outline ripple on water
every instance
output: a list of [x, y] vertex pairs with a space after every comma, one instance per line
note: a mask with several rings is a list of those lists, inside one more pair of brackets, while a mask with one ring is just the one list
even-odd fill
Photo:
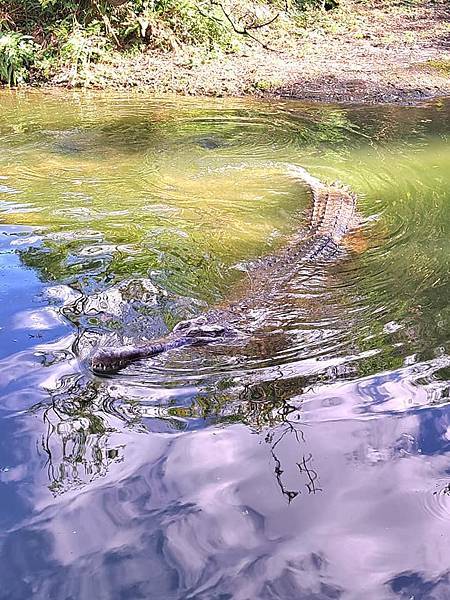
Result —
[[[365, 121], [357, 111], [276, 103], [260, 106], [238, 101], [233, 103], [185, 101], [146, 102], [114, 95], [93, 105], [83, 99], [74, 99], [72, 118], [35, 114], [28, 121], [12, 106], [5, 114], [11, 153], [16, 157], [4, 186], [24, 192], [24, 203], [8, 205], [15, 218], [30, 221], [25, 212], [35, 210], [31, 218], [44, 227], [39, 247], [23, 251], [23, 260], [77, 289], [84, 299], [73, 314], [68, 306], [62, 313], [97, 339], [112, 334], [111, 340], [142, 340], [171, 329], [178, 319], [196, 314], [224, 297], [225, 302], [238, 276], [233, 267], [284, 244], [303, 221], [310, 192], [289, 176], [293, 165], [302, 165], [327, 182], [340, 178], [358, 194], [362, 225], [349, 242], [348, 255], [332, 265], [319, 265], [323, 277], [306, 278], [273, 305], [265, 307], [264, 328], [254, 333], [252, 342], [178, 352], [136, 365], [129, 371], [148, 382], [148, 371], [180, 381], [255, 372], [262, 374], [272, 367], [305, 373], [320, 373], [326, 378], [333, 360], [354, 365], [351, 377], [398, 369], [403, 357], [416, 355], [416, 362], [427, 361], [443, 337], [442, 316], [434, 321], [427, 307], [434, 306], [446, 274], [441, 254], [445, 251], [443, 185], [439, 145], [432, 158], [433, 170], [416, 150], [429, 144], [425, 133], [413, 141], [385, 130], [382, 136], [372, 131], [379, 120]], [[169, 298], [151, 306], [139, 299], [130, 310], [131, 297], [116, 294], [120, 281], [147, 279]], [[101, 304], [95, 307], [96, 294], [104, 294]]]
[[450, 521], [450, 485], [449, 478], [446, 479], [442, 478], [437, 481], [432, 489], [425, 491], [422, 495], [422, 499], [423, 507], [432, 517], [442, 521]]
[[[214, 100], [151, 100], [140, 95], [97, 94], [52, 95], [6, 92], [0, 98], [0, 184], [8, 187], [0, 192], [0, 410], [2, 414], [0, 456], [2, 541], [0, 545], [3, 595], [10, 598], [139, 596], [169, 598], [355, 597], [366, 598], [448, 596], [449, 481], [448, 468], [449, 417], [448, 292], [448, 148], [444, 145], [450, 106], [443, 101], [434, 107], [352, 107]], [[141, 342], [163, 335], [179, 321], [246, 296], [256, 282], [251, 270], [261, 256], [272, 254], [305, 224], [310, 191], [290, 175], [298, 164], [325, 182], [340, 180], [356, 192], [362, 221], [337, 260], [315, 265], [313, 270], [289, 269], [290, 285], [281, 293], [241, 312], [244, 339], [176, 351], [137, 363], [110, 378], [94, 376], [88, 367], [91, 351], [99, 345]], [[275, 273], [264, 281], [272, 290], [280, 280]]]

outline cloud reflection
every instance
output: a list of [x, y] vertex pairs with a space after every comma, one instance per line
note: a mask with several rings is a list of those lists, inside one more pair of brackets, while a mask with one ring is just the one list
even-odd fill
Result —
[[[54, 496], [44, 492], [41, 475], [30, 485], [32, 512], [2, 537], [1, 565], [8, 597], [26, 597], [33, 589], [35, 598], [202, 598], [229, 597], [243, 600], [253, 598], [398, 598], [413, 589], [418, 597], [427, 590], [442, 598], [448, 589], [447, 539], [450, 532], [446, 494], [435, 499], [436, 481], [443, 487], [449, 463], [444, 453], [426, 456], [421, 451], [421, 425], [427, 410], [399, 412], [396, 419], [359, 418], [357, 408], [361, 401], [360, 381], [327, 385], [335, 400], [322, 408], [330, 411], [330, 418], [312, 422], [300, 404], [309, 382], [302, 377], [268, 383], [248, 383], [221, 391], [198, 390], [184, 408], [167, 405], [164, 411], [140, 411], [142, 405], [126, 399], [116, 381], [96, 383], [80, 375], [67, 375], [61, 388], [52, 391], [52, 400], [34, 413], [43, 417], [45, 446], [41, 454]], [[375, 376], [365, 386], [375, 398], [401, 397], [403, 381], [394, 377], [388, 388]], [[33, 429], [29, 418], [24, 440], [33, 442]], [[347, 415], [333, 419], [335, 408], [347, 407]], [[442, 444], [446, 443], [446, 429], [442, 424]], [[200, 429], [199, 418], [210, 426]], [[175, 423], [187, 422], [187, 427], [177, 427]], [[31, 581], [22, 576], [32, 572]]]

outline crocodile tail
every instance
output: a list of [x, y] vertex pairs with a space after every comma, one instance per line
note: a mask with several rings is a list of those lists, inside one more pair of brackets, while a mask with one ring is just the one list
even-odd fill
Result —
[[299, 166], [295, 165], [289, 165], [287, 171], [289, 175], [300, 180], [304, 182], [312, 188], [312, 190], [323, 188], [324, 184], [317, 178], [313, 176], [305, 169]]

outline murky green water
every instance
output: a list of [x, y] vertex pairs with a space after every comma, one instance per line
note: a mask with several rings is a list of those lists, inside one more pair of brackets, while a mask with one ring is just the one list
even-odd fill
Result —
[[[419, 107], [346, 107], [241, 101], [156, 100], [144, 96], [1, 92], [0, 103], [0, 598], [11, 599], [317, 599], [449, 598], [450, 594], [450, 526], [449, 297], [450, 100]], [[356, 192], [363, 224], [349, 241], [345, 256], [314, 274], [276, 304], [268, 305], [264, 319], [245, 344], [186, 348], [136, 364], [112, 378], [95, 378], [88, 368], [89, 354], [97, 344], [117, 344], [158, 337], [180, 320], [196, 315], [246, 289], [246, 265], [284, 245], [304, 223], [310, 197], [308, 187], [291, 177], [292, 165], [300, 165], [327, 183], [338, 179]]]

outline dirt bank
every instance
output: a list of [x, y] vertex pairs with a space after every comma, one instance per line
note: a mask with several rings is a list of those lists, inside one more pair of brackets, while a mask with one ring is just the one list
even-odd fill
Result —
[[[130, 59], [118, 55], [107, 64], [94, 65], [87, 84], [96, 87], [119, 88], [140, 88], [157, 93], [173, 92], [191, 95], [238, 96], [249, 95], [344, 102], [407, 102], [450, 95], [450, 5], [447, 1], [427, 2], [417, 0], [409, 5], [380, 2], [377, 8], [368, 8], [365, 2], [347, 4], [338, 11], [313, 17], [299, 26], [296, 32], [287, 34], [281, 39], [269, 39], [270, 51], [256, 43], [237, 54], [221, 55], [214, 58], [191, 50], [179, 50], [170, 54], [146, 53]], [[70, 73], [60, 73], [53, 82], [58, 85], [70, 85]]]

